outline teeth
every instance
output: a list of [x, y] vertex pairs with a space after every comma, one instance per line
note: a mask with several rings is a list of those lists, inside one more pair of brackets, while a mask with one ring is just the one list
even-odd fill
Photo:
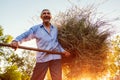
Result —
[[43, 18], [46, 19], [50, 19], [48, 18]]

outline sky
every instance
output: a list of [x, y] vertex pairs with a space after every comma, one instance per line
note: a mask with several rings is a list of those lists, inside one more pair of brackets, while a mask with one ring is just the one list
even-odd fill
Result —
[[[42, 9], [43, 10], [45, 8], [50, 9], [50, 12], [51, 10], [53, 16], [57, 14], [61, 11], [64, 12], [64, 11], [72, 6], [70, 2], [74, 3], [76, 5], [84, 7], [85, 6], [89, 4], [95, 3], [99, 3], [103, 4], [98, 8], [98, 11], [102, 12], [104, 14], [109, 18], [112, 18], [120, 16], [120, 0], [0, 0], [0, 24], [3, 28], [4, 30], [4, 34], [6, 35], [8, 34], [13, 36], [14, 38], [20, 34], [27, 30], [33, 25], [32, 23], [32, 19], [34, 19], [37, 15], [37, 19], [39, 19], [39, 15]], [[120, 21], [118, 21], [112, 24], [117, 25], [113, 27], [113, 30], [116, 32], [114, 33], [119, 33], [120, 31], [119, 27], [120, 25]], [[41, 20], [40, 21], [41, 23]]]

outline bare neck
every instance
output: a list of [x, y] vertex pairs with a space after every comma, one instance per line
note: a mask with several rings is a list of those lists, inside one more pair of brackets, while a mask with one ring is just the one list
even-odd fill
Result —
[[48, 23], [43, 23], [43, 24], [46, 28], [50, 28], [50, 25], [52, 24]]
[[44, 26], [48, 32], [49, 34], [50, 32], [50, 28], [51, 24], [49, 23], [43, 23]]

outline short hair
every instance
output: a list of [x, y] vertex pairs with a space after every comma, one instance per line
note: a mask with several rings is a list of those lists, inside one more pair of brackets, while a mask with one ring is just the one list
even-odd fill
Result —
[[41, 16], [44, 11], [49, 11], [50, 13], [50, 10], [48, 9], [43, 9], [41, 12]]

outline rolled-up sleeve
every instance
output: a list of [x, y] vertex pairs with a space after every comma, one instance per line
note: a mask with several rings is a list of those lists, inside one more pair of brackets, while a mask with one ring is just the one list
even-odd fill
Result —
[[34, 30], [35, 29], [31, 28], [29, 30], [23, 33], [15, 38], [15, 41], [17, 41], [21, 43], [32, 39], [34, 38]]

